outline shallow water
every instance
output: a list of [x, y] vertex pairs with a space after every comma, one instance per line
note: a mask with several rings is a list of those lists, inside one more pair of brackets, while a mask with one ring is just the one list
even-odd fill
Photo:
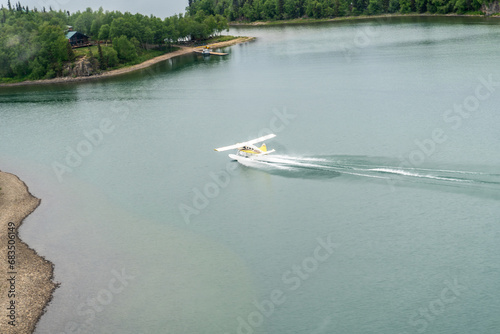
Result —
[[[230, 33], [257, 37], [257, 41], [228, 48], [229, 57], [183, 56], [143, 71], [102, 82], [0, 90], [1, 169], [19, 175], [43, 202], [22, 227], [21, 237], [56, 265], [55, 279], [62, 283], [35, 333], [269, 333], [497, 333], [499, 304], [500, 138], [498, 134], [500, 95], [499, 21], [473, 18], [402, 18], [296, 26], [236, 28]], [[269, 133], [278, 135], [265, 144], [278, 152], [266, 161], [231, 162], [226, 154], [212, 149]]]

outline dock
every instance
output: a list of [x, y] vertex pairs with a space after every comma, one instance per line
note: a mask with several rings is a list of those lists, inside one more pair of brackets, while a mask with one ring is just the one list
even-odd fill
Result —
[[207, 52], [208, 51], [202, 52], [205, 50], [201, 49], [195, 49], [194, 52], [205, 55], [209, 55], [224, 56], [229, 54], [227, 53], [215, 52], [211, 51]]

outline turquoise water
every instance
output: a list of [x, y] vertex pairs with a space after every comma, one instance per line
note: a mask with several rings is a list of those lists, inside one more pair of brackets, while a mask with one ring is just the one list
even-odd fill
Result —
[[[498, 333], [500, 241], [500, 137], [498, 132], [500, 96], [500, 21], [468, 18], [404, 18], [296, 26], [233, 28], [232, 34], [258, 37], [256, 41], [227, 48], [228, 57], [184, 56], [124, 77], [80, 84], [0, 90], [1, 118], [0, 169], [18, 175], [43, 202], [21, 229], [22, 238], [55, 264], [55, 280], [62, 282], [35, 333]], [[278, 135], [266, 144], [277, 151], [270, 161], [239, 164], [212, 149], [255, 137], [271, 131]]]

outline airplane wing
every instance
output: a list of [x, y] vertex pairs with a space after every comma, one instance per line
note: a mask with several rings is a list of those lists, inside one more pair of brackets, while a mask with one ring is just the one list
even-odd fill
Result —
[[228, 150], [233, 149], [237, 149], [242, 147], [246, 145], [251, 145], [276, 137], [276, 135], [275, 134], [271, 134], [264, 136], [248, 141], [228, 146], [217, 148], [214, 150], [219, 152]]
[[270, 135], [263, 136], [246, 142], [243, 144], [255, 144], [275, 137], [277, 136], [274, 134], [268, 134]]

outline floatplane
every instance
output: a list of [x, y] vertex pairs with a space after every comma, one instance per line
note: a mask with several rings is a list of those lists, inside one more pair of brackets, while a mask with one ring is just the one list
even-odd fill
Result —
[[214, 150], [220, 152], [234, 149], [238, 150], [236, 154], [230, 154], [228, 155], [231, 159], [236, 160], [243, 159], [254, 159], [259, 160], [271, 153], [275, 152], [275, 149], [267, 150], [266, 144], [264, 143], [259, 147], [253, 145], [275, 137], [277, 136], [274, 134], [270, 134], [265, 136], [264, 136], [244, 142], [231, 145], [214, 149]]

